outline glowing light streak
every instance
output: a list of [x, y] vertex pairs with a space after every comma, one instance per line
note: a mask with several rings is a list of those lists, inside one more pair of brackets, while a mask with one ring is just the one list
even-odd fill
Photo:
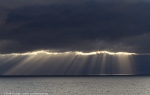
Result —
[[102, 51], [86, 52], [81, 52], [77, 51], [73, 52], [75, 51], [63, 52], [51, 52], [47, 50], [39, 50], [41, 51], [37, 51], [22, 53], [16, 53], [4, 54], [0, 54], [1, 56], [12, 55], [17, 55], [15, 56], [22, 55], [34, 55], [41, 54], [54, 55], [65, 54], [70, 53], [78, 55], [86, 55], [84, 56], [93, 55], [102, 54], [115, 55], [139, 55], [135, 53], [121, 52], [116, 52]]
[[[96, 71], [96, 73], [101, 75], [110, 73], [110, 75], [117, 74], [122, 74], [120, 75], [127, 74], [134, 74], [134, 70], [135, 71], [137, 70], [133, 68], [135, 66], [132, 60], [132, 55], [140, 55], [145, 53], [138, 54], [140, 53], [117, 52], [102, 51], [86, 52], [76, 51], [60, 52], [56, 52], [48, 50], [40, 50], [38, 51], [29, 52], [23, 53], [16, 53], [4, 54], [0, 54], [0, 58], [3, 57], [1, 58], [11, 59], [8, 61], [4, 61], [4, 64], [10, 63], [10, 61], [17, 60], [17, 65], [8, 69], [9, 70], [3, 73], [7, 75], [12, 74], [23, 74], [25, 71], [27, 75], [28, 74], [34, 74], [34, 72], [41, 70], [47, 70], [51, 72], [47, 73], [48, 74], [53, 74], [59, 72], [59, 74], [79, 74], [84, 71], [86, 73], [91, 74], [95, 74]], [[110, 72], [107, 72], [108, 69], [110, 69]], [[108, 56], [111, 55], [113, 56]]]
[[102, 51], [97, 51], [93, 52], [86, 53], [82, 52], [76, 52], [77, 55], [90, 55], [103, 54], [116, 55], [136, 55], [136, 53], [132, 53], [124, 52], [116, 52]]

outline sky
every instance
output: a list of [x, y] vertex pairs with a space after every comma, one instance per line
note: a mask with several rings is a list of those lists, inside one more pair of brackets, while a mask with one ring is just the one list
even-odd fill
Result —
[[149, 10], [150, 8], [150, 0], [70, 0], [11, 0], [1, 0], [0, 7], [0, 67], [0, 74], [3, 75], [57, 75], [71, 75], [112, 74], [150, 74], [149, 66], [150, 60], [149, 61], [150, 54], [150, 29], [149, 25], [150, 19], [149, 20], [150, 14]]

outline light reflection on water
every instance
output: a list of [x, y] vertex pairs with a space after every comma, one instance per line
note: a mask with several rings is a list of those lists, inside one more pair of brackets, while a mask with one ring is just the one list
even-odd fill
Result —
[[20, 93], [48, 93], [48, 95], [149, 95], [150, 93], [150, 81], [149, 83], [150, 77], [146, 76], [139, 77], [137, 76], [116, 76], [114, 77], [1, 77], [0, 80], [0, 91], [1, 95], [4, 95], [2, 94], [7, 92]]

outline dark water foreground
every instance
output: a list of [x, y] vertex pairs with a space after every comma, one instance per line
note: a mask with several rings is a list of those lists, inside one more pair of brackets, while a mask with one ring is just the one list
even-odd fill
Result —
[[110, 77], [105, 76], [103, 77], [0, 77], [0, 94], [3, 95], [150, 95], [150, 76], [113, 76], [115, 77], [110, 76]]

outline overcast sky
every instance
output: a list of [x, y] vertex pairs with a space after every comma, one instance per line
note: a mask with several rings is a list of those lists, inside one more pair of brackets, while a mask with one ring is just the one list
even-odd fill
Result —
[[6, 53], [25, 52], [37, 50], [46, 49], [60, 51], [92, 51], [99, 50], [118, 51], [131, 52], [150, 53], [150, 29], [149, 25], [150, 19], [149, 20], [150, 14], [149, 10], [150, 8], [150, 2], [147, 0], [86, 0], [77, 0], [73, 1], [65, 0], [8, 0], [2, 0], [0, 6], [0, 23], [0, 53]]
[[[69, 54], [73, 56], [69, 60], [67, 56], [60, 55], [51, 57], [52, 55], [45, 58], [45, 55], [36, 58], [30, 55], [26, 56], [17, 56], [7, 55], [6, 57], [2, 56], [3, 54], [18, 53], [22, 53], [35, 51], [42, 50], [47, 50], [57, 52], [77, 51], [86, 52], [99, 51], [122, 52], [139, 53], [141, 54], [150, 53], [150, 11], [150, 0], [1, 0], [0, 3], [0, 65], [1, 67], [0, 74], [16, 74], [20, 72], [19, 74], [61, 74], [63, 71], [63, 74], [96, 74], [100, 73], [107, 74], [118, 73], [116, 74], [125, 73], [132, 73], [134, 72], [123, 71], [131, 69], [132, 70], [136, 68], [134, 74], [145, 74], [150, 73], [149, 66], [149, 55], [139, 55], [133, 56], [131, 61], [131, 56], [117, 57], [117, 59], [113, 58], [109, 56], [101, 55], [93, 56], [86, 56], [89, 58], [84, 58], [80, 56]], [[124, 64], [131, 62], [132, 66], [125, 66], [131, 68], [124, 68], [123, 69], [124, 65], [120, 65], [121, 70], [117, 71], [115, 63], [117, 64], [124, 63]], [[32, 63], [32, 65], [44, 63], [45, 65], [38, 65], [34, 68], [36, 72], [32, 73], [29, 68], [34, 67], [28, 63]], [[28, 69], [30, 70], [23, 72], [21, 68]], [[99, 71], [99, 66], [101, 67], [104, 72]], [[113, 66], [110, 64], [114, 64], [114, 69], [110, 68]], [[136, 61], [136, 65], [132, 63], [134, 63], [132, 60]], [[79, 63], [80, 64], [82, 68], [78, 68]], [[106, 62], [105, 66], [101, 65]], [[90, 65], [94, 61], [94, 65]], [[63, 67], [63, 63], [67, 64]], [[51, 69], [47, 68], [47, 67], [51, 66]], [[46, 70], [50, 70], [50, 71], [46, 73]], [[53, 66], [53, 63], [58, 64]], [[48, 59], [53, 57], [55, 59]], [[42, 59], [40, 62], [38, 58]], [[77, 65], [70, 65], [71, 63]], [[9, 59], [8, 61], [5, 59]], [[84, 65], [81, 63], [85, 63]], [[41, 68], [37, 67], [41, 66]]]

